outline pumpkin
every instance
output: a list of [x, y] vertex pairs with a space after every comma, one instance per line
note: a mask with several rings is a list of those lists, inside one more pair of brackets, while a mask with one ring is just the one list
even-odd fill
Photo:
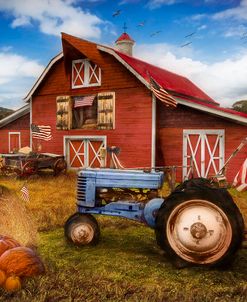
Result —
[[0, 270], [0, 286], [1, 286], [5, 283], [6, 279], [6, 275], [4, 271], [2, 270]]
[[44, 266], [41, 260], [37, 254], [31, 249], [26, 247], [17, 247], [8, 250], [3, 253], [0, 258], [0, 269], [4, 270], [5, 271], [7, 275], [12, 275], [12, 274], [20, 277], [25, 276], [23, 277], [28, 277], [40, 274], [44, 272], [45, 270]]
[[15, 247], [19, 247], [20, 246], [19, 242], [18, 242], [14, 239], [7, 236], [1, 236], [0, 234], [0, 256], [7, 250], [11, 249]]
[[4, 286], [5, 290], [9, 292], [12, 292], [17, 291], [21, 289], [21, 281], [19, 277], [17, 276], [9, 276], [6, 280]]

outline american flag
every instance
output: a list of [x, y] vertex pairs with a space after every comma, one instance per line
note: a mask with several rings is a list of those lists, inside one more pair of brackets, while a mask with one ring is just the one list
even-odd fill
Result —
[[46, 126], [42, 125], [40, 126], [32, 124], [31, 127], [32, 133], [32, 137], [35, 138], [43, 140], [48, 141], [52, 139], [51, 131], [51, 127], [50, 126]]
[[87, 106], [92, 106], [93, 102], [95, 98], [95, 95], [90, 95], [86, 96], [74, 97], [74, 108], [77, 108]]
[[241, 192], [247, 190], [247, 157], [244, 162], [236, 176], [233, 183], [233, 186], [237, 188], [236, 189]]
[[150, 78], [150, 86], [151, 90], [154, 94], [156, 98], [163, 102], [164, 102], [167, 107], [176, 107], [177, 105], [177, 101], [164, 89], [151, 77]]
[[23, 200], [27, 202], [29, 201], [29, 192], [28, 188], [24, 185], [21, 190], [21, 195]]

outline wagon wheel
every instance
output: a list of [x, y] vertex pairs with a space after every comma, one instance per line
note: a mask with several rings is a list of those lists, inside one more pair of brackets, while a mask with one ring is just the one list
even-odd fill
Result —
[[243, 218], [227, 190], [204, 187], [203, 189], [195, 188], [173, 193], [165, 200], [158, 213], [156, 221], [156, 236], [157, 242], [167, 253], [170, 258], [175, 262], [186, 266], [188, 264], [210, 266], [221, 266], [229, 262], [234, 259], [233, 255], [238, 249], [242, 243], [244, 228]]
[[66, 171], [67, 167], [67, 162], [62, 158], [58, 159], [57, 159], [53, 166], [54, 176], [55, 176], [62, 172], [62, 171]]
[[64, 232], [65, 236], [68, 241], [69, 242], [75, 244], [73, 245], [81, 246], [97, 244], [99, 240], [100, 232], [100, 230], [97, 221], [92, 215], [88, 214], [83, 214], [77, 213], [69, 217], [69, 218], [66, 222], [64, 228]]
[[30, 160], [31, 161], [27, 161], [23, 166], [20, 172], [20, 176], [28, 176], [32, 174], [36, 174], [38, 170], [37, 165], [35, 162]]

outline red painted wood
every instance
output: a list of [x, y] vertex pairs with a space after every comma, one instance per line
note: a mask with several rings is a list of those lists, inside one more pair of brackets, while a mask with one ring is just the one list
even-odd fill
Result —
[[30, 132], [29, 128], [30, 120], [30, 115], [28, 114], [7, 125], [2, 128], [0, 128], [0, 153], [8, 153], [9, 151], [9, 132], [20, 132], [21, 134], [21, 147], [29, 146], [30, 144]]
[[[49, 142], [33, 140], [33, 147], [37, 149], [38, 143], [41, 145], [41, 152], [51, 152], [60, 154], [64, 154], [64, 136], [71, 136], [75, 135], [86, 136], [107, 136], [107, 146], [118, 146], [122, 150], [118, 158], [125, 167], [149, 167], [151, 164], [151, 141], [152, 109], [151, 94], [143, 85], [118, 62], [114, 58], [107, 54], [101, 54], [93, 49], [93, 56], [97, 56], [102, 72], [102, 86], [84, 88], [72, 89], [70, 74], [66, 74], [63, 59], [58, 62], [54, 65], [38, 90], [32, 101], [33, 123], [37, 125], [44, 124], [51, 126], [53, 139]], [[56, 97], [60, 95], [80, 95], [95, 94], [99, 92], [110, 92], [114, 91], [116, 95], [115, 112], [115, 129], [111, 130], [98, 130], [74, 129], [66, 131], [56, 130]], [[107, 167], [111, 161], [107, 155]], [[67, 71], [71, 74], [71, 69]]]
[[[159, 101], [157, 109], [157, 114], [158, 134], [159, 138], [158, 142], [159, 146], [159, 153], [157, 153], [157, 160], [159, 165], [182, 165], [183, 147], [183, 129], [225, 129], [225, 160], [230, 156], [233, 151], [237, 148], [240, 143], [247, 135], [247, 127], [225, 119], [182, 106], [178, 106], [178, 108], [173, 110], [165, 108]], [[238, 153], [236, 157], [232, 159], [228, 167], [226, 175], [229, 182], [231, 182], [247, 156], [247, 146]], [[178, 179], [181, 179], [182, 175], [182, 169], [178, 169]]]

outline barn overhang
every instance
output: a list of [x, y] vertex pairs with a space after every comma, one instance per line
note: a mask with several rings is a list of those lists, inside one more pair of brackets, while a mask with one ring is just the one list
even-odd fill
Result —
[[30, 106], [31, 105], [27, 104], [14, 112], [8, 116], [1, 120], [0, 121], [0, 128], [1, 128], [7, 125], [24, 116], [29, 113], [30, 113]]

